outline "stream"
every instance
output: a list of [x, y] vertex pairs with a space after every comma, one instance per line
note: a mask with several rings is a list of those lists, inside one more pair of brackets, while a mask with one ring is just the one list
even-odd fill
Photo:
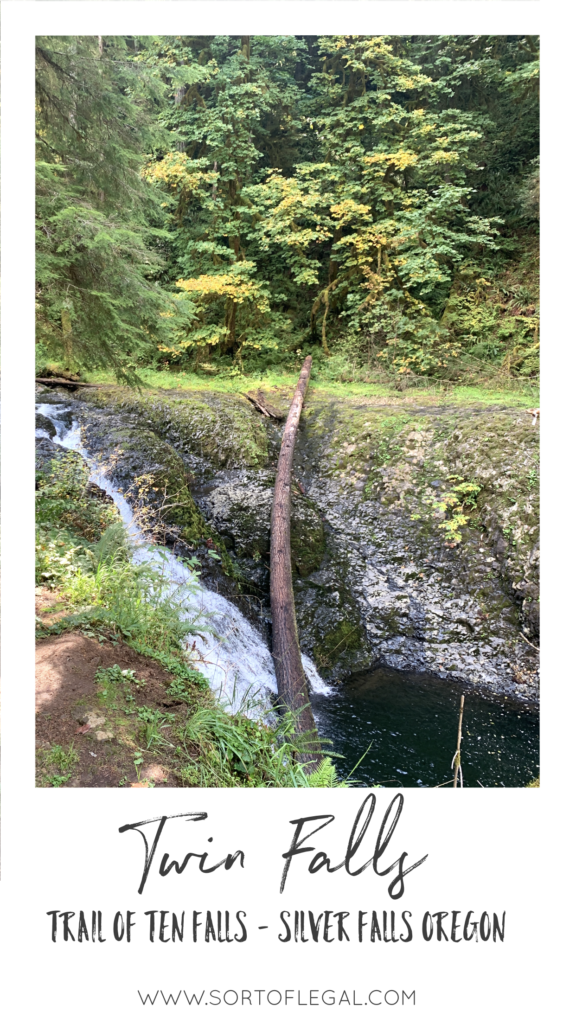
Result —
[[[451, 777], [450, 763], [455, 750], [460, 694], [466, 694], [461, 755], [465, 785], [491, 787], [524, 786], [538, 774], [538, 712], [523, 702], [502, 697], [490, 697], [476, 689], [426, 673], [381, 668], [351, 676], [338, 686], [324, 682], [311, 659], [303, 654], [303, 664], [309, 683], [313, 711], [321, 735], [332, 742], [339, 772], [344, 778], [350, 771], [361, 785], [428, 787], [446, 783]], [[180, 595], [183, 615], [194, 625], [189, 640], [195, 644], [192, 654], [196, 667], [206, 676], [218, 701], [229, 711], [240, 710], [256, 717], [269, 707], [277, 690], [272, 656], [264, 639], [233, 603], [205, 586], [169, 548], [151, 544], [137, 527], [130, 505], [82, 445], [80, 428], [69, 406], [61, 402], [40, 402], [35, 411], [50, 420], [56, 430], [55, 443], [81, 454], [91, 469], [90, 479], [114, 500], [129, 534], [135, 561], [159, 564], [166, 573], [168, 588]], [[36, 429], [36, 437], [50, 437], [45, 430]]]

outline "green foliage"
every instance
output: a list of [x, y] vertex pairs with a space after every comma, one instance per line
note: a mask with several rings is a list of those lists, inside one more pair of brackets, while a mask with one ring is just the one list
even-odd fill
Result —
[[293, 362], [306, 350], [391, 377], [451, 377], [457, 367], [502, 366], [510, 377], [537, 373], [537, 300], [534, 293], [502, 304], [501, 275], [528, 250], [534, 267], [538, 209], [538, 39], [524, 36], [254, 36], [104, 37], [51, 38], [38, 40], [38, 359], [89, 368], [110, 367], [133, 383], [140, 368], [163, 362], [202, 372], [226, 369], [237, 373]]
[[346, 785], [339, 780], [335, 765], [329, 757], [325, 757], [320, 763], [316, 769], [307, 776], [307, 785], [311, 788], [326, 788], [343, 787]]
[[534, 217], [537, 195], [539, 127], [539, 42], [537, 37], [523, 36], [491, 35], [487, 36], [447, 36], [415, 37], [403, 43], [411, 57], [434, 82], [437, 110], [453, 107], [482, 116], [484, 128], [480, 158], [469, 179], [475, 190], [471, 205], [480, 213], [501, 216], [505, 222], [504, 233], [508, 238], [513, 231], [525, 228]]
[[[465, 510], [471, 510], [477, 507], [476, 499], [482, 490], [481, 485], [471, 482], [463, 481], [461, 477], [452, 477], [451, 479], [461, 481], [453, 485], [451, 490], [443, 493], [439, 500], [429, 499], [428, 503], [435, 514], [435, 518], [442, 517], [442, 521], [438, 523], [438, 527], [445, 535], [447, 544], [452, 548], [462, 541], [461, 529], [468, 524], [470, 516], [465, 514]], [[417, 514], [411, 518], [420, 518]]]
[[72, 776], [73, 771], [79, 760], [79, 756], [72, 743], [66, 751], [61, 745], [54, 745], [47, 750], [39, 751], [38, 760], [40, 768], [42, 785], [58, 788], [66, 784]]
[[40, 529], [36, 530], [36, 571], [35, 580], [37, 585], [44, 585], [50, 588], [60, 587], [73, 578], [79, 570], [79, 555], [84, 551], [81, 545], [74, 545], [71, 537], [60, 530], [54, 532]]
[[198, 711], [188, 722], [186, 728], [186, 739], [199, 745], [203, 742], [211, 743], [221, 756], [223, 760], [231, 763], [231, 767], [248, 774], [255, 758], [256, 750], [253, 744], [248, 741], [250, 733], [255, 734], [255, 729], [247, 718], [244, 722], [241, 718], [236, 722], [216, 708], [206, 708]]
[[136, 714], [141, 727], [140, 729], [146, 748], [149, 749], [154, 746], [171, 745], [162, 735], [162, 730], [170, 728], [174, 721], [175, 715], [167, 712], [162, 712], [157, 709], [152, 709], [146, 706], [138, 708]]
[[93, 496], [89, 489], [89, 471], [83, 460], [75, 453], [71, 452], [52, 461], [37, 474], [36, 513], [36, 583], [51, 587], [64, 587], [76, 595], [77, 603], [82, 603], [87, 595], [85, 591], [93, 591], [97, 580], [100, 584], [110, 562], [126, 563], [128, 548], [126, 535], [116, 507]]
[[[72, 609], [79, 608], [83, 623], [91, 622], [116, 632], [143, 650], [152, 650], [154, 657], [177, 661], [174, 655], [195, 625], [181, 618], [182, 605], [197, 584], [193, 573], [188, 585], [175, 591], [167, 587], [166, 567], [162, 564], [152, 563], [136, 564], [129, 559], [130, 548], [125, 530], [113, 505], [101, 501], [86, 492], [87, 470], [77, 458], [68, 457], [52, 461], [47, 477], [42, 477], [37, 497], [38, 505], [36, 583], [59, 589]], [[190, 670], [183, 671], [182, 680], [192, 680], [195, 674]], [[92, 544], [84, 539], [87, 533], [93, 538]]]
[[339, 780], [331, 758], [326, 755], [312, 772], [308, 772], [311, 760], [307, 762], [306, 751], [309, 740], [306, 736], [297, 736], [295, 730], [295, 716], [287, 713], [270, 725], [270, 716], [265, 708], [245, 705], [235, 714], [231, 715], [218, 706], [200, 709], [188, 719], [182, 737], [184, 746], [191, 759], [190, 763], [181, 769], [180, 774], [184, 782], [190, 785], [206, 787], [321, 787], [348, 786], [349, 782]]
[[38, 231], [38, 351], [40, 367], [51, 361], [83, 368], [113, 367], [118, 377], [134, 382], [139, 368], [161, 360], [197, 370], [233, 365], [238, 372], [291, 360], [295, 351], [321, 346], [324, 355], [344, 353], [392, 375], [447, 376], [460, 356], [506, 364], [508, 375], [535, 373], [536, 311], [500, 313], [494, 300], [500, 269], [491, 277], [492, 253], [499, 248], [503, 264], [517, 257], [522, 233], [535, 233], [539, 195], [538, 132], [538, 41], [533, 37], [488, 36], [384, 37], [380, 36], [274, 37], [189, 36], [138, 39], [118, 37], [39, 38], [37, 47]]
[[135, 714], [134, 702], [133, 689], [139, 690], [146, 684], [142, 681], [137, 679], [134, 670], [123, 670], [116, 664], [108, 668], [99, 667], [95, 674], [95, 682], [98, 688], [98, 695], [101, 701], [111, 710], [123, 710], [130, 714]]
[[174, 343], [160, 348], [171, 357], [193, 356], [196, 367], [211, 359], [213, 349], [232, 354], [241, 367], [243, 351], [275, 351], [288, 336], [292, 323], [277, 304], [282, 298], [264, 273], [256, 251], [248, 255], [245, 215], [253, 207], [247, 189], [260, 175], [259, 164], [268, 157], [285, 165], [294, 142], [293, 107], [297, 104], [299, 89], [292, 76], [306, 45], [292, 38], [272, 37], [238, 41], [229, 37], [203, 38], [159, 42], [146, 60], [161, 68], [178, 63], [189, 77], [164, 121], [183, 141], [179, 152], [170, 151], [145, 167], [144, 178], [163, 187], [173, 224], [174, 253], [177, 283], [192, 297], [195, 323], [174, 336]]
[[[119, 515], [113, 503], [95, 500], [88, 490], [89, 470], [85, 462], [74, 452], [69, 452], [55, 460], [37, 476], [36, 521], [39, 528], [52, 523], [74, 531], [90, 542], [99, 540], [108, 527], [120, 527]], [[109, 534], [110, 542], [114, 534]]]
[[169, 695], [182, 700], [186, 703], [191, 702], [191, 692], [193, 687], [197, 690], [207, 690], [209, 686], [208, 682], [201, 672], [191, 668], [185, 657], [183, 659], [179, 647], [170, 652], [156, 649], [138, 639], [130, 639], [130, 646], [139, 653], [157, 660], [174, 678], [168, 687], [167, 691]]
[[537, 266], [537, 254], [528, 246], [519, 260], [491, 259], [481, 264], [476, 261], [466, 262], [457, 275], [441, 321], [456, 340], [459, 348], [475, 360], [493, 364], [509, 377], [513, 374], [519, 377], [537, 377], [539, 368], [539, 310], [538, 281], [535, 273]]
[[[358, 332], [377, 324], [380, 345], [395, 341], [390, 363], [397, 369], [427, 371], [435, 366], [446, 343], [423, 299], [450, 280], [451, 269], [461, 261], [463, 247], [480, 244], [492, 246], [494, 231], [490, 221], [466, 212], [466, 170], [475, 166], [469, 149], [481, 136], [469, 115], [454, 110], [440, 117], [427, 111], [429, 81], [413, 63], [394, 54], [390, 42], [378, 37], [329, 37], [319, 40], [318, 59], [324, 58], [322, 70], [312, 75], [307, 96], [301, 98], [302, 124], [314, 132], [314, 146], [303, 140], [304, 163], [296, 163], [291, 173], [274, 168], [261, 181], [247, 182], [249, 169], [256, 180], [256, 151], [247, 144], [241, 129], [236, 139], [241, 151], [230, 188], [230, 170], [236, 143], [229, 131], [235, 119], [212, 81], [196, 89], [182, 120], [188, 131], [187, 155], [171, 153], [148, 168], [148, 178], [163, 182], [175, 205], [178, 237], [190, 238], [181, 264], [196, 275], [177, 283], [196, 296], [211, 297], [212, 317], [200, 314], [202, 324], [181, 342], [180, 355], [188, 345], [232, 349], [277, 347], [283, 329], [271, 319], [270, 300], [287, 301], [274, 291], [274, 274], [286, 276], [309, 304], [313, 339], [318, 311], [324, 307], [321, 329], [322, 348], [328, 354], [327, 327], [331, 310]], [[243, 90], [242, 111], [252, 125], [262, 114], [249, 105], [261, 96], [261, 84], [268, 72], [255, 57], [241, 60], [244, 83], [250, 83], [250, 103]], [[210, 137], [210, 156], [205, 155], [208, 123], [228, 147], [223, 163], [222, 144]], [[237, 54], [229, 55], [229, 73], [238, 74]], [[226, 96], [234, 97], [236, 86], [227, 81], [221, 87]], [[399, 103], [400, 94], [410, 94], [415, 106]], [[203, 138], [202, 157], [190, 158]], [[212, 304], [219, 298], [221, 311], [218, 318]], [[266, 94], [268, 103], [274, 91], [271, 79]], [[420, 348], [429, 350], [424, 358], [419, 357]]]

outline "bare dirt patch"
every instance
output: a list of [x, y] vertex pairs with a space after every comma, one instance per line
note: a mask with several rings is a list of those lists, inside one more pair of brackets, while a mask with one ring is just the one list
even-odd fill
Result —
[[35, 610], [36, 618], [44, 625], [51, 625], [67, 613], [67, 605], [59, 592], [51, 590], [45, 587], [40, 586], [35, 589]]
[[[169, 711], [178, 717], [185, 707], [167, 694], [166, 687], [171, 678], [158, 662], [140, 655], [125, 644], [92, 639], [76, 631], [38, 641], [36, 663], [36, 744], [39, 755], [38, 785], [50, 785], [50, 772], [41, 763], [55, 746], [67, 751], [72, 747], [76, 755], [69, 780], [58, 784], [73, 787], [108, 787], [139, 785], [172, 786], [180, 784], [162, 761], [162, 752], [145, 749], [139, 740], [137, 718], [124, 713], [117, 707], [108, 707], [95, 678], [97, 670], [117, 665], [123, 670], [132, 670], [139, 681], [135, 702], [154, 710]], [[144, 760], [137, 770], [133, 760], [139, 749]]]

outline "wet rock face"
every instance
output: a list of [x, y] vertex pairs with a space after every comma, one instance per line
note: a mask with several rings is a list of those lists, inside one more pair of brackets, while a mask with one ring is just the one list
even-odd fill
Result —
[[190, 491], [193, 474], [175, 449], [153, 431], [142, 425], [134, 415], [128, 416], [114, 413], [108, 416], [90, 416], [85, 418], [85, 439], [89, 450], [102, 456], [104, 465], [114, 481], [125, 493], [132, 505], [147, 506], [151, 515], [142, 525], [151, 527], [160, 523], [177, 528], [177, 535], [191, 545], [204, 536], [204, 522]]
[[[207, 518], [239, 563], [244, 574], [267, 591], [269, 584], [268, 564], [270, 547], [270, 523], [274, 486], [274, 475], [265, 470], [257, 475], [242, 473], [232, 481], [216, 484], [200, 504]], [[323, 522], [313, 503], [298, 492], [292, 496], [291, 533], [292, 566], [295, 577], [307, 577], [322, 564], [326, 542]]]
[[[537, 692], [538, 556], [537, 429], [523, 410], [496, 408], [417, 408], [366, 400], [328, 401], [312, 396], [305, 406], [296, 452], [291, 525], [295, 597], [301, 645], [326, 678], [339, 679], [349, 672], [383, 663], [399, 669], [421, 670], [464, 680], [495, 691], [533, 698]], [[267, 606], [270, 513], [281, 428], [261, 417], [242, 397], [209, 393], [136, 397], [119, 389], [114, 395], [90, 394], [82, 403], [89, 445], [104, 450], [120, 444], [124, 452], [118, 472], [127, 479], [148, 473], [195, 509], [222, 544], [231, 564], [263, 605]], [[192, 526], [189, 543], [202, 532]], [[277, 391], [270, 399], [280, 405]]]
[[53, 423], [47, 417], [40, 413], [36, 413], [35, 420], [35, 424], [36, 430], [41, 430], [45, 432], [51, 440], [56, 436], [56, 429]]
[[238, 558], [251, 558], [257, 562], [269, 553], [270, 545], [270, 520], [273, 492], [273, 480], [268, 477], [261, 481], [253, 481], [244, 474], [238, 479], [215, 486], [210, 492], [205, 502], [206, 511], [218, 532]]
[[[523, 410], [459, 409], [408, 410], [388, 408], [345, 409], [328, 403], [322, 408], [307, 407], [300, 469], [333, 537], [337, 537], [337, 561], [349, 595], [360, 616], [365, 638], [358, 650], [369, 650], [371, 659], [397, 668], [426, 670], [465, 680], [501, 692], [533, 698], [537, 691], [537, 656], [533, 645], [537, 640], [538, 599], [537, 492], [537, 433]], [[461, 540], [454, 540], [454, 515], [462, 515]]]

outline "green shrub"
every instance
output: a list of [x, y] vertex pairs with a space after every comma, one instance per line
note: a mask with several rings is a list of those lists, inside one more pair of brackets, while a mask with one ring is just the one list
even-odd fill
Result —
[[91, 495], [88, 489], [89, 477], [89, 469], [76, 452], [70, 452], [52, 462], [37, 475], [36, 522], [39, 527], [52, 526], [67, 527], [90, 542], [98, 541], [109, 526], [119, 523], [120, 517], [117, 509], [112, 503], [101, 500]]

